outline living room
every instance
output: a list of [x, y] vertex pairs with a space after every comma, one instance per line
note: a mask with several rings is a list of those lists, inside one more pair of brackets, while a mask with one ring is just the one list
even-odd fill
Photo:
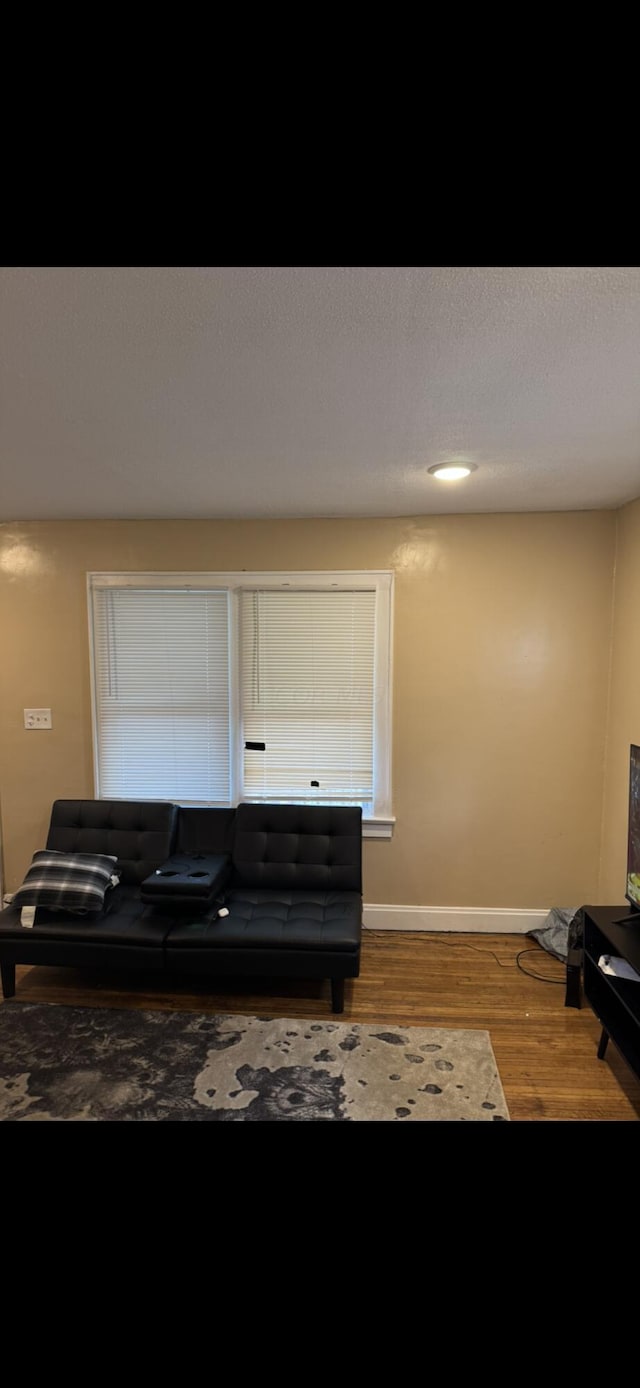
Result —
[[[18, 364], [3, 368], [9, 408], [3, 429], [3, 516], [0, 528], [0, 613], [5, 649], [0, 678], [2, 892], [16, 893], [36, 851], [45, 845], [52, 802], [96, 795], [95, 732], [87, 584], [89, 575], [386, 574], [393, 582], [390, 676], [390, 804], [362, 835], [363, 955], [393, 973], [393, 954], [415, 948], [411, 970], [424, 965], [425, 1011], [442, 1018], [436, 994], [429, 1003], [429, 942], [440, 943], [439, 990], [448, 949], [454, 990], [462, 956], [469, 974], [496, 950], [509, 952], [495, 980], [496, 1018], [513, 987], [512, 1034], [538, 1006], [585, 1071], [585, 1093], [603, 1087], [591, 1105], [546, 1104], [540, 1075], [520, 1108], [506, 1086], [508, 1044], [498, 1062], [512, 1116], [640, 1119], [640, 1090], [621, 1057], [595, 1058], [599, 1026], [589, 1007], [564, 1009], [563, 989], [526, 978], [515, 961], [551, 908], [625, 902], [629, 747], [640, 742], [640, 653], [634, 637], [640, 594], [640, 465], [635, 394], [640, 343], [640, 273], [636, 270], [421, 270], [323, 271], [325, 284], [351, 288], [352, 321], [318, 293], [318, 271], [263, 271], [283, 318], [256, 317], [243, 337], [248, 300], [238, 292], [236, 323], [223, 294], [219, 318], [212, 289], [240, 271], [3, 270], [1, 281]], [[342, 428], [344, 456], [373, 444], [361, 418], [366, 376], [379, 362], [366, 354], [375, 323], [363, 317], [377, 282], [388, 313], [381, 335], [404, 308], [403, 332], [413, 325], [416, 349], [387, 363], [408, 422], [401, 449], [382, 437], [369, 492], [358, 475], [362, 514], [355, 512], [354, 489], [329, 448]], [[312, 362], [315, 331], [319, 397], [287, 395], [272, 366], [260, 381], [249, 346], [256, 336], [263, 356], [271, 343], [288, 370], [300, 351]], [[447, 346], [464, 398], [456, 418], [429, 396], [431, 337]], [[472, 424], [478, 422], [477, 464], [461, 484], [443, 484], [427, 472], [450, 435], [459, 455], [473, 455]], [[287, 511], [276, 461], [278, 430], [286, 460], [304, 431], [304, 402], [311, 416], [310, 445]], [[469, 309], [474, 353], [498, 343], [494, 360], [477, 371], [473, 352], [434, 312], [451, 300], [454, 323]], [[211, 418], [206, 414], [207, 352], [221, 371], [218, 338], [226, 333], [237, 374], [216, 379]], [[281, 336], [308, 276], [318, 320]], [[271, 1013], [272, 996], [223, 992], [224, 1011]], [[21, 970], [18, 994], [26, 1003], [47, 998], [47, 970]], [[91, 992], [70, 975], [54, 983], [50, 1001], [86, 1004]], [[379, 1011], [370, 985], [366, 1020], [418, 1025], [411, 1011], [389, 1017], [381, 988]], [[289, 1018], [317, 1017], [316, 992], [291, 989]], [[126, 315], [127, 292], [150, 296], [143, 332]], [[234, 465], [214, 441], [232, 432], [234, 410], [242, 419]], [[51, 728], [26, 728], [25, 709], [51, 709]], [[264, 449], [248, 411], [253, 401], [272, 429]], [[545, 392], [556, 433], [538, 438], [533, 407], [545, 419]], [[144, 458], [146, 503], [132, 484], [138, 451]], [[357, 978], [347, 987], [347, 1015], [360, 1021]], [[430, 311], [422, 338], [415, 325], [419, 290]], [[136, 990], [126, 984], [107, 995], [121, 1008]], [[557, 985], [563, 967], [540, 951], [541, 962]], [[172, 310], [165, 336], [159, 335], [163, 291]], [[420, 380], [428, 398], [422, 422], [416, 412]], [[616, 394], [611, 361], [627, 372]], [[211, 461], [198, 450], [210, 424]], [[337, 362], [321, 353], [334, 331]], [[90, 441], [100, 427], [108, 437], [92, 453]], [[530, 361], [525, 348], [534, 328], [539, 335]], [[336, 379], [354, 363], [348, 391]], [[412, 485], [412, 509], [402, 499], [407, 477]], [[336, 416], [324, 426], [322, 407], [328, 401]], [[395, 473], [383, 466], [388, 451], [397, 457]], [[399, 365], [415, 374], [410, 384], [398, 378]], [[188, 310], [181, 319], [179, 293], [187, 290]], [[529, 1065], [540, 1047], [533, 1027]], [[516, 477], [505, 502], [498, 488]], [[131, 405], [137, 391], [144, 392], [144, 408]], [[482, 1013], [495, 1037], [491, 1008]]]

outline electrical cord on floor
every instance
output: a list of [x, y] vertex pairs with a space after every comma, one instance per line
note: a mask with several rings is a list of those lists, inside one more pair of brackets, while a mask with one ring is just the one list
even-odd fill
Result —
[[[516, 957], [516, 965], [525, 975], [540, 981], [563, 985], [566, 981], [565, 973], [561, 978], [553, 978], [534, 973], [523, 967], [520, 961], [522, 955], [532, 952], [540, 954], [540, 946], [534, 946], [520, 951]], [[503, 963], [492, 949], [486, 949], [473, 945], [466, 941], [445, 941], [439, 938], [438, 943], [447, 947], [472, 949], [485, 955], [490, 954], [501, 968], [508, 969], [512, 968], [512, 963]], [[388, 938], [389, 932], [382, 930], [377, 931], [368, 928], [366, 933], [383, 938]], [[422, 932], [424, 940], [429, 941], [429, 932]], [[556, 960], [557, 964], [561, 964], [561, 960]]]
[[[498, 966], [506, 969], [511, 967], [511, 964], [503, 964], [493, 950], [489, 949], [484, 949], [461, 940], [449, 941], [438, 939], [438, 943], [446, 947], [455, 948], [462, 948], [473, 949], [483, 954], [490, 954], [494, 959]], [[367, 934], [376, 936], [382, 939], [388, 939], [390, 932], [383, 930], [375, 930], [367, 927]], [[424, 939], [425, 943], [431, 943], [432, 940], [429, 932], [417, 932]]]
[[[522, 955], [533, 952], [540, 953], [536, 946], [520, 951], [516, 957], [516, 966], [527, 976], [542, 982], [565, 985], [566, 983], [566, 976], [564, 972], [562, 978], [554, 978], [536, 973], [532, 972], [524, 967], [520, 962]], [[560, 964], [561, 960], [556, 960], [556, 963]]]
[[491, 954], [498, 966], [502, 968], [509, 968], [510, 964], [503, 964], [493, 950], [489, 949], [482, 949], [481, 947], [473, 945], [465, 941], [441, 941], [439, 943], [452, 948], [465, 948], [472, 949], [483, 954]]

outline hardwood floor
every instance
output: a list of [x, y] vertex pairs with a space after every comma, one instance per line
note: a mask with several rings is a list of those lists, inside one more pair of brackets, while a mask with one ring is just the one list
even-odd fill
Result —
[[[601, 1027], [586, 1002], [580, 1009], [564, 1007], [564, 966], [524, 935], [406, 933], [364, 930], [360, 978], [346, 983], [343, 1021], [488, 1030], [490, 1036], [512, 1121], [640, 1121], [640, 1084], [611, 1042], [603, 1062], [596, 1055]], [[15, 1002], [44, 1002], [93, 1006], [173, 1009], [330, 1020], [329, 981], [227, 979], [216, 993], [201, 980], [177, 982], [156, 974], [118, 974], [37, 967], [18, 967]]]

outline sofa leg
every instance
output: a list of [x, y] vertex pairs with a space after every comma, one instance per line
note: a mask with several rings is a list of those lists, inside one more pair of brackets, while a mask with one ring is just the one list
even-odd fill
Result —
[[344, 1009], [344, 978], [331, 978], [331, 991], [332, 1011], [335, 1013], [341, 1013]]
[[15, 963], [1, 963], [0, 970], [2, 986], [2, 994], [5, 999], [12, 998], [15, 994]]

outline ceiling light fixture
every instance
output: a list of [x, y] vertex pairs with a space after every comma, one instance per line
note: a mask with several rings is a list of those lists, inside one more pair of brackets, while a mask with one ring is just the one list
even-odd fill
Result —
[[441, 480], [447, 480], [452, 481], [459, 480], [467, 476], [477, 468], [476, 464], [459, 462], [461, 463], [441, 463], [434, 465], [428, 469], [429, 474], [434, 476]]

